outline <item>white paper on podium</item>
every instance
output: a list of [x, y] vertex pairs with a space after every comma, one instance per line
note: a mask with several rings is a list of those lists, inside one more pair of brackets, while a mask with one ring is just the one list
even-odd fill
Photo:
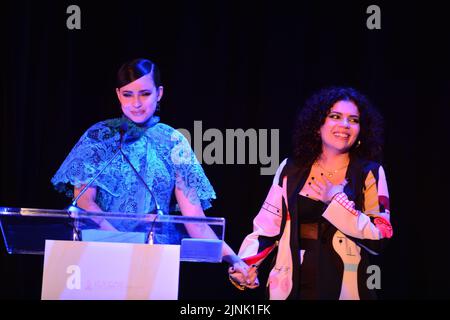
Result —
[[142, 232], [126, 232], [110, 231], [106, 231], [93, 229], [81, 230], [81, 232], [83, 241], [109, 242], [132, 243], [142, 243], [142, 244], [146, 243], [146, 238], [147, 234]]
[[46, 300], [156, 300], [176, 300], [178, 296], [180, 245], [156, 245], [121, 243], [97, 242], [81, 242], [46, 240], [43, 277], [42, 294], [41, 299]]

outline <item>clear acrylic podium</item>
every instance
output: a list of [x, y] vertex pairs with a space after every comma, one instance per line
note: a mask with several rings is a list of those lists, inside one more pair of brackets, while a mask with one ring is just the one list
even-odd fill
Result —
[[[45, 240], [64, 240], [133, 243], [148, 243], [152, 233], [155, 244], [181, 245], [180, 260], [195, 262], [221, 262], [221, 250], [224, 237], [224, 230], [225, 222], [224, 218], [208, 217], [200, 218], [172, 215], [140, 214], [111, 213], [73, 212], [62, 210], [0, 207], [0, 224], [7, 252], [11, 254], [36, 254], [43, 255], [45, 250]], [[196, 238], [190, 235], [186, 229], [197, 227], [204, 229], [208, 225], [213, 232], [210, 237]], [[119, 231], [103, 231], [93, 219], [106, 219], [114, 225], [120, 225]], [[115, 223], [117, 220], [120, 224]]]
[[[207, 217], [197, 218], [174, 215], [109, 213], [98, 213], [82, 211], [0, 207], [0, 224], [7, 252], [11, 254], [33, 254], [44, 255], [43, 298], [58, 299], [176, 299], [178, 293], [160, 294], [164, 290], [178, 285], [179, 261], [218, 263], [222, 261], [222, 250], [225, 222], [225, 218]], [[45, 287], [48, 282], [57, 287], [57, 295], [44, 295]], [[103, 219], [114, 227], [113, 231], [101, 229]], [[58, 266], [66, 259], [66, 266]], [[142, 283], [147, 283], [146, 287], [142, 288]], [[109, 279], [104, 278], [109, 274]]]

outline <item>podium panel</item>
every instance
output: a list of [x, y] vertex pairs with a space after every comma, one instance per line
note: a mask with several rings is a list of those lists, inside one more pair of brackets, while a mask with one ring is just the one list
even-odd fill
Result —
[[178, 296], [178, 289], [180, 258], [180, 245], [156, 245], [121, 243], [60, 241], [47, 240], [45, 244], [45, 250], [42, 292], [42, 300], [176, 300]]
[[[75, 212], [64, 210], [0, 207], [0, 224], [7, 252], [11, 254], [44, 254], [46, 240], [56, 240], [140, 244], [180, 245], [180, 261], [221, 263], [222, 259], [222, 250], [224, 235], [225, 222], [224, 218], [208, 217], [191, 217], [175, 215], [170, 215], [115, 213], [111, 212], [99, 213], [83, 211]], [[103, 230], [100, 226], [99, 222], [105, 220], [117, 228], [115, 230]]]

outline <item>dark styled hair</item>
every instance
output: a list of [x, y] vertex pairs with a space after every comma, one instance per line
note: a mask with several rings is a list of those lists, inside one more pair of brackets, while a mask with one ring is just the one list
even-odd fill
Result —
[[383, 142], [383, 121], [382, 117], [365, 96], [353, 88], [339, 87], [329, 87], [318, 91], [311, 96], [306, 102], [303, 108], [299, 109], [294, 126], [293, 139], [293, 154], [295, 161], [298, 165], [307, 166], [311, 165], [320, 155], [322, 151], [322, 141], [319, 132], [320, 128], [325, 122], [327, 116], [335, 103], [341, 101], [351, 101], [357, 106], [360, 114], [360, 132], [356, 143], [350, 148], [350, 156], [357, 156], [366, 160], [381, 161]]
[[117, 88], [124, 86], [138, 79], [143, 76], [151, 73], [154, 81], [155, 86], [158, 87], [162, 85], [161, 82], [159, 69], [156, 64], [149, 60], [145, 59], [139, 58], [127, 62], [122, 65], [119, 70], [117, 74]]

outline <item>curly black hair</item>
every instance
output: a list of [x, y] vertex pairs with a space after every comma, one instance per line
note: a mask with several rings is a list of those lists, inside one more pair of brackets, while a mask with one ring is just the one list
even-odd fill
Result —
[[352, 101], [358, 108], [360, 115], [360, 132], [358, 138], [360, 145], [354, 144], [350, 150], [350, 156], [357, 156], [362, 159], [376, 161], [381, 161], [383, 144], [383, 119], [381, 115], [365, 96], [353, 88], [343, 87], [329, 87], [318, 91], [311, 96], [306, 102], [303, 108], [300, 108], [297, 114], [294, 126], [293, 135], [293, 154], [295, 162], [301, 166], [310, 166], [320, 155], [322, 151], [322, 141], [319, 133], [320, 128], [324, 123], [330, 110], [335, 103], [341, 101]]

